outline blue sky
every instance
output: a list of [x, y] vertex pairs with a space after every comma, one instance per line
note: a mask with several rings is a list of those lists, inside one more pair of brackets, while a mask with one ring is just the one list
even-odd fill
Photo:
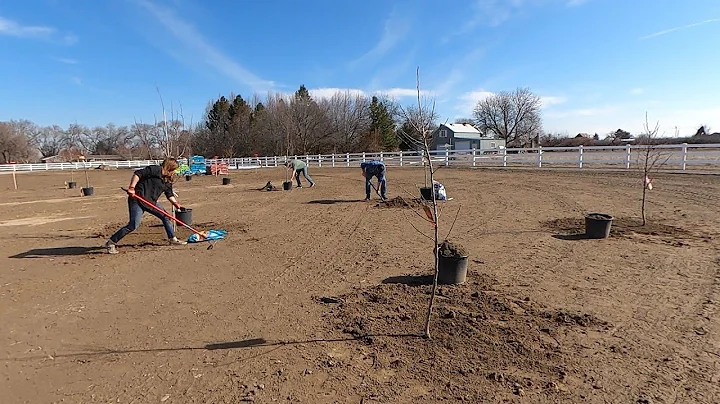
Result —
[[421, 87], [435, 97], [442, 120], [470, 116], [474, 102], [488, 94], [525, 85], [544, 98], [544, 129], [555, 132], [604, 134], [618, 128], [641, 132], [646, 110], [667, 134], [690, 134], [702, 123], [720, 131], [720, 92], [718, 39], [720, 35], [720, 0], [444, 0], [385, 1], [307, 0], [242, 0], [213, 2], [197, 0], [25, 0], [0, 3], [0, 120], [25, 118], [44, 125], [78, 122], [89, 125], [130, 124], [136, 119], [151, 122], [154, 114], [161, 115], [156, 84], [167, 103], [181, 104], [186, 118], [200, 119], [209, 99], [232, 92], [246, 96], [269, 91], [292, 92], [303, 83], [318, 97], [338, 89], [388, 93], [407, 103], [412, 102], [415, 66], [421, 67]]

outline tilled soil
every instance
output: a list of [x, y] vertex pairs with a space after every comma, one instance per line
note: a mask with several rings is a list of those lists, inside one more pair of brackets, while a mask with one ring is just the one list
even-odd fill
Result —
[[[146, 214], [140, 229], [120, 241], [118, 255], [105, 255], [101, 244], [127, 221], [126, 197], [118, 187], [127, 186], [131, 170], [88, 172], [96, 194], [87, 198], [63, 187], [70, 174], [47, 172], [17, 175], [19, 190], [13, 190], [12, 177], [0, 174], [0, 403], [236, 403], [240, 401], [310, 403], [555, 402], [566, 403], [720, 403], [720, 264], [719, 177], [707, 175], [657, 175], [648, 198], [648, 226], [638, 226], [641, 191], [637, 176], [624, 173], [445, 169], [437, 174], [454, 200], [441, 203], [439, 235], [463, 246], [469, 254], [468, 283], [441, 287], [431, 319], [432, 340], [421, 338], [433, 264], [433, 242], [424, 236], [434, 232], [419, 205], [380, 209], [364, 201], [364, 185], [358, 169], [310, 167], [317, 186], [278, 192], [256, 192], [259, 185], [285, 178], [281, 168], [231, 172], [232, 185], [222, 186], [220, 178], [199, 176], [175, 184], [182, 204], [192, 209], [195, 228], [228, 230], [228, 236], [209, 251], [205, 245], [169, 246], [159, 220]], [[390, 168], [387, 186], [407, 203], [420, 196], [404, 193], [423, 181], [422, 170]], [[584, 213], [601, 212], [616, 217], [610, 239], [584, 239]], [[179, 228], [179, 238], [190, 234]]]

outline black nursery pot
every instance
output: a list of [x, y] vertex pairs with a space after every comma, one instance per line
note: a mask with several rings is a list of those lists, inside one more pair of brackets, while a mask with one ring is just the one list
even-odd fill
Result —
[[73, 181], [67, 183], [68, 189], [72, 189], [76, 188], [77, 183]]
[[191, 175], [185, 175], [185, 180], [187, 181], [191, 181], [192, 177]]
[[283, 188], [286, 192], [287, 191], [292, 189], [292, 182], [290, 181], [287, 181], [283, 182]]
[[224, 177], [222, 180], [222, 184], [225, 185], [229, 185], [231, 182], [231, 178], [227, 177]]
[[428, 201], [432, 200], [433, 196], [432, 194], [434, 190], [430, 187], [421, 187], [420, 190], [421, 198], [424, 200], [428, 200]]
[[187, 225], [192, 225], [192, 209], [184, 208], [180, 209], [182, 210], [176, 210], [175, 213], [175, 218], [180, 221]]
[[464, 283], [466, 281], [468, 264], [468, 256], [458, 257], [448, 257], [441, 255], [438, 258], [439, 273], [438, 274], [438, 283], [445, 285], [455, 285]]
[[94, 188], [92, 187], [82, 187], [81, 190], [83, 196], [89, 196], [93, 195], [94, 191]]
[[595, 239], [604, 239], [609, 237], [612, 223], [613, 217], [609, 215], [600, 213], [591, 213], [586, 215], [585, 214], [586, 235], [588, 238]]

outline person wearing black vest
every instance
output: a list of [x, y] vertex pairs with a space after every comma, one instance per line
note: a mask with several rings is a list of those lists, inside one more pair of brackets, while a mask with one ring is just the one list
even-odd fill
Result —
[[[159, 197], [163, 194], [178, 211], [182, 208], [176, 198], [173, 189], [174, 173], [180, 165], [174, 158], [167, 158], [159, 165], [151, 165], [134, 172], [128, 190], [128, 196], [129, 222], [110, 237], [105, 246], [109, 254], [117, 254], [116, 245], [121, 239], [139, 227], [143, 215], [146, 211], [162, 220], [170, 245], [185, 245], [185, 241], [178, 240], [174, 233], [171, 220], [160, 213], [156, 209], [163, 210], [158, 201]], [[155, 208], [146, 206], [133, 196], [137, 195], [154, 204]]]

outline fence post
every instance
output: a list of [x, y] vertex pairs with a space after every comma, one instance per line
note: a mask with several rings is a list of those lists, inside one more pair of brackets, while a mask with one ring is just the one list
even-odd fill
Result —
[[346, 153], [346, 166], [349, 167], [350, 167], [350, 154], [348, 153]]
[[321, 164], [322, 158], [322, 157], [319, 153], [318, 158], [318, 167], [322, 167], [322, 162]]
[[445, 166], [449, 166], [449, 149], [446, 149], [445, 152]]
[[278, 161], [277, 156], [274, 156], [274, 167], [278, 167]]
[[625, 166], [626, 169], [630, 169], [631, 157], [631, 148], [630, 144], [627, 144], [626, 147]]
[[688, 145], [687, 143], [683, 143], [682, 146], [682, 170], [684, 171], [686, 170], [688, 153]]
[[380, 153], [380, 161], [383, 162], [384, 160], [384, 155], [382, 151]]
[[401, 168], [403, 165], [403, 154], [402, 149], [399, 153], [399, 164]]
[[335, 166], [335, 154], [334, 152], [331, 156], [331, 162], [333, 169]]
[[310, 166], [310, 162], [309, 155], [306, 155], [306, 162], [307, 166]]
[[476, 165], [476, 148], [473, 148], [472, 151], [472, 166], [475, 167]]
[[579, 155], [578, 166], [581, 170], [583, 167], [583, 151], [584, 153], [583, 145], [580, 145], [579, 148]]
[[542, 146], [538, 146], [538, 157], [537, 161], [538, 165], [538, 168], [542, 168], [542, 156], [543, 152], [542, 150]]
[[503, 148], [503, 167], [507, 167], [507, 148]]
[[365, 162], [366, 162], [366, 154], [364, 151], [362, 154], [362, 161]]

